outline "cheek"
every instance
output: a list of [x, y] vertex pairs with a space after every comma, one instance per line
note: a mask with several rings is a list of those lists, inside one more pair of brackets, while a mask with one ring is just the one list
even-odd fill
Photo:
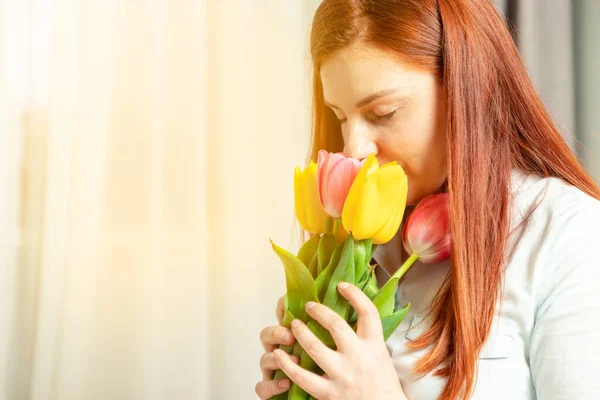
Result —
[[389, 134], [380, 144], [380, 148], [385, 155], [385, 159], [396, 160], [404, 168], [409, 180], [408, 204], [413, 205], [426, 196], [437, 192], [447, 178], [447, 163], [445, 139], [445, 131], [436, 129], [426, 124], [415, 124], [406, 124], [401, 130], [397, 128], [393, 134]]
[[408, 119], [379, 135], [379, 150], [384, 154], [386, 159], [397, 160], [402, 167], [406, 169], [407, 174], [419, 177], [424, 174], [428, 174], [431, 169], [439, 169], [446, 164], [446, 157], [445, 134], [443, 130], [439, 130], [434, 126], [422, 121]]

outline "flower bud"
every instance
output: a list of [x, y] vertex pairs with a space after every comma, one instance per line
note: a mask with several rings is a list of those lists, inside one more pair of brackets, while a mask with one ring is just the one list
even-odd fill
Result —
[[344, 205], [350, 189], [363, 163], [358, 159], [346, 156], [341, 153], [329, 153], [324, 150], [320, 150], [318, 156], [318, 172], [317, 181], [319, 198], [322, 205], [326, 212], [334, 218], [341, 218]]
[[296, 167], [294, 177], [295, 212], [298, 221], [304, 230], [313, 234], [320, 234], [324, 232], [327, 219], [327, 215], [325, 211], [322, 207], [319, 200], [317, 186], [317, 164], [312, 160], [309, 165], [303, 171]]
[[373, 153], [365, 161], [350, 190], [343, 209], [342, 222], [345, 229], [352, 234], [355, 240], [373, 239], [373, 244], [383, 244], [392, 239], [398, 230], [402, 221], [406, 205], [408, 185], [407, 177], [403, 169], [394, 161], [380, 167], [377, 159]]
[[442, 193], [428, 196], [421, 200], [409, 217], [405, 224], [402, 236], [404, 247], [408, 254], [416, 254], [421, 262], [426, 263], [437, 263], [445, 260], [450, 257], [451, 242], [449, 197], [447, 193]]

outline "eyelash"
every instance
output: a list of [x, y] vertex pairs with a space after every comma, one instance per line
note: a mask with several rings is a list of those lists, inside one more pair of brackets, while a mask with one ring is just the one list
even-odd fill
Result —
[[373, 119], [375, 119], [377, 121], [386, 120], [390, 120], [395, 114], [397, 110], [395, 110], [383, 116], [378, 116], [380, 115], [373, 114]]
[[[380, 116], [376, 114], [372, 114], [372, 119], [378, 122], [384, 120], [391, 120], [394, 116], [397, 110], [392, 111], [392, 112], [382, 116]], [[347, 119], [339, 119], [340, 124], [341, 124], [347, 121]]]

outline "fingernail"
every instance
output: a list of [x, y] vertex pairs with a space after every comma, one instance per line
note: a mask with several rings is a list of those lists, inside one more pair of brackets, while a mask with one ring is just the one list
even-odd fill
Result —
[[316, 304], [316, 302], [310, 301], [307, 303], [306, 304], [305, 309], [308, 310], [309, 310], [315, 306]]
[[289, 388], [290, 384], [289, 380], [281, 380], [278, 382], [278, 386], [283, 389]]
[[290, 342], [293, 338], [293, 336], [291, 332], [289, 332], [285, 331], [287, 332], [282, 333], [281, 338], [286, 342]]
[[294, 319], [291, 324], [292, 328], [295, 328], [301, 325], [301, 321], [297, 319]]
[[349, 283], [343, 282], [339, 284], [339, 288], [343, 289], [347, 289], [350, 285]]

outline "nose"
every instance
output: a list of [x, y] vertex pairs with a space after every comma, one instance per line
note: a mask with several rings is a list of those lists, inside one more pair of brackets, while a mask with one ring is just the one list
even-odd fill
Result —
[[349, 120], [346, 127], [343, 153], [348, 156], [361, 160], [367, 158], [371, 153], [378, 154], [378, 147], [365, 126], [360, 124], [356, 124], [351, 125]]

